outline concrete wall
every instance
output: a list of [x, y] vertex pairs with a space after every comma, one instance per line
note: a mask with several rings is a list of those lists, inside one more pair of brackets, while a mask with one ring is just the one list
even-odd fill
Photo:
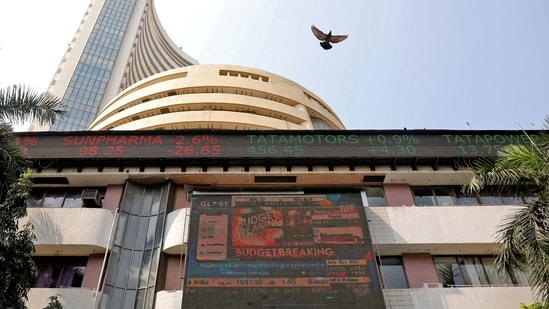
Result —
[[30, 221], [34, 226], [37, 239], [35, 243], [36, 250], [35, 255], [46, 255], [53, 256], [57, 255], [68, 256], [80, 256], [100, 253], [104, 253], [106, 250], [115, 214], [112, 210], [96, 208], [29, 208], [27, 211], [27, 216], [19, 221], [20, 226]]
[[413, 308], [418, 309], [516, 309], [520, 308], [520, 303], [530, 304], [534, 302], [530, 287], [479, 287], [457, 288], [429, 288], [408, 289], [385, 289], [384, 293], [387, 309], [409, 309]]
[[54, 289], [48, 288], [32, 288], [28, 294], [28, 300], [26, 304], [29, 309], [40, 309], [46, 307], [49, 301], [49, 297], [54, 296], [58, 296], [58, 299], [64, 308], [93, 309], [95, 308], [94, 304], [95, 298], [95, 290], [91, 289], [77, 288], [58, 288]]
[[511, 206], [437, 206], [435, 207], [367, 207], [366, 211], [373, 240], [382, 255], [400, 255], [404, 253], [429, 253], [433, 255], [454, 254], [493, 254], [497, 252], [495, 234], [503, 220], [518, 208]]
[[167, 215], [166, 224], [164, 232], [163, 252], [170, 254], [177, 254], [186, 253], [186, 245], [188, 237], [189, 220], [190, 212], [190, 208], [183, 208], [171, 212]]

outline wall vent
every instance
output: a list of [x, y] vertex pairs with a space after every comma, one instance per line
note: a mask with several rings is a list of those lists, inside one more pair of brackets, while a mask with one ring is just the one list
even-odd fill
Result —
[[296, 176], [255, 176], [255, 183], [296, 183]]
[[101, 198], [99, 194], [98, 190], [83, 190], [81, 196], [81, 198], [83, 202], [83, 206], [86, 207], [100, 207], [101, 205]]
[[44, 184], [69, 184], [69, 182], [67, 178], [65, 177], [32, 177], [31, 179], [33, 183], [33, 184], [37, 185]]
[[383, 183], [385, 179], [385, 175], [365, 175], [363, 178], [363, 182], [366, 183]]

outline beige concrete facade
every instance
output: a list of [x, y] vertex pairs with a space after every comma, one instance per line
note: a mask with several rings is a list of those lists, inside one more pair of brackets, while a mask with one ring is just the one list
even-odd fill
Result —
[[[423, 207], [388, 205], [390, 207], [365, 207], [367, 217], [371, 219], [370, 230], [374, 244], [381, 256], [388, 256], [406, 254], [411, 257], [425, 254], [429, 258], [439, 255], [493, 255], [497, 249], [494, 236], [500, 222], [517, 208], [508, 206], [473, 206]], [[530, 303], [534, 301], [530, 287], [520, 286], [461, 287], [443, 288], [436, 279], [422, 282], [423, 287], [403, 289], [383, 289], [387, 308], [448, 308], [495, 308], [514, 309], [519, 302]], [[39, 232], [36, 255], [60, 255], [48, 249], [54, 248], [59, 252], [70, 255], [90, 254], [76, 244], [89, 242], [90, 236], [97, 239], [96, 244], [103, 246], [100, 251], [104, 251], [104, 242], [110, 228], [111, 212], [105, 209], [29, 209], [29, 216]], [[169, 271], [167, 277], [176, 280], [184, 276], [182, 265], [187, 248], [189, 208], [172, 210], [167, 216], [162, 252], [179, 264]], [[44, 289], [32, 288], [27, 305], [31, 308], [42, 308], [50, 295], [59, 295], [62, 303], [70, 308], [79, 304], [81, 300], [86, 300], [86, 308], [95, 308], [92, 304], [97, 301], [97, 291], [83, 288]], [[156, 291], [155, 308], [180, 308], [183, 293], [180, 287]], [[57, 237], [47, 236], [43, 229], [45, 225], [56, 232]], [[41, 211], [43, 216], [52, 215], [48, 222], [34, 219]], [[329, 178], [336, 175], [329, 172], [324, 173], [315, 173], [317, 178]], [[86, 222], [86, 231], [75, 231], [82, 226], [73, 222]], [[411, 270], [407, 270], [408, 280], [414, 280]], [[215, 182], [216, 175], [207, 175], [211, 183]], [[107, 222], [99, 222], [103, 217], [107, 218]], [[127, 175], [128, 179], [133, 175]]]
[[133, 85], [118, 95], [102, 109], [91, 126], [90, 130], [139, 130], [162, 129], [213, 129], [256, 130], [260, 129], [297, 130], [327, 129], [340, 130], [346, 128], [332, 109], [316, 95], [294, 82], [278, 75], [257, 69], [232, 65], [202, 64], [176, 69], [154, 75]]
[[[107, 209], [95, 209], [77, 208], [71, 209], [51, 208], [49, 209], [29, 208], [27, 215], [28, 216], [19, 221], [20, 227], [28, 222], [34, 225], [36, 238], [34, 255], [45, 256], [85, 256], [93, 254], [104, 253], [108, 250], [109, 242], [113, 228], [115, 217], [115, 212]], [[75, 222], [86, 222], [86, 225], [75, 224]]]

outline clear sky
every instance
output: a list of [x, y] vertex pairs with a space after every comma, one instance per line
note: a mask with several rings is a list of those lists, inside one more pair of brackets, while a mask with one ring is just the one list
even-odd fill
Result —
[[[155, 0], [160, 21], [173, 41], [188, 54], [202, 63], [236, 64], [262, 69], [291, 79], [319, 96], [334, 109], [348, 129], [511, 129], [539, 129], [549, 112], [549, 0], [339, 0], [180, 0]], [[0, 87], [20, 83], [45, 91], [90, 1], [86, 0], [1, 0], [0, 5]], [[332, 30], [334, 34], [348, 34], [349, 38], [327, 51], [322, 49], [310, 30], [311, 23], [325, 31]]]

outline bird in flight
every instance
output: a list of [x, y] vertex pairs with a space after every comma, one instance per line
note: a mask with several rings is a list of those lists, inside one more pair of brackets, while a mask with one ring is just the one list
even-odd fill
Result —
[[338, 43], [348, 38], [348, 35], [332, 35], [332, 31], [331, 31], [327, 34], [324, 33], [315, 26], [313, 25], [312, 24], [311, 29], [316, 38], [320, 40], [320, 44], [323, 49], [328, 50], [332, 48], [332, 45], [329, 43]]

